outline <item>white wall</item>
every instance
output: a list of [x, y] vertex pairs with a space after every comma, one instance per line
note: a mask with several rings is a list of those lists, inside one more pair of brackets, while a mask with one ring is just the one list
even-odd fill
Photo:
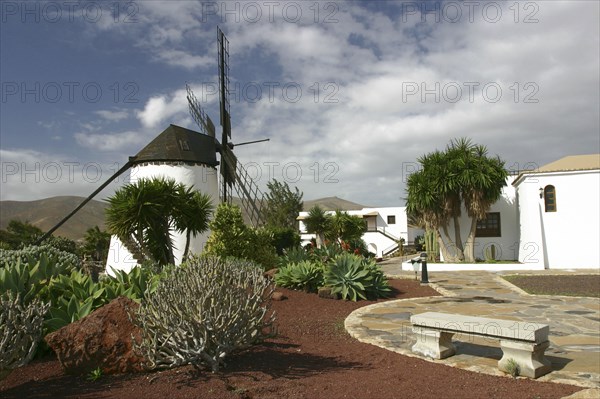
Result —
[[[517, 185], [520, 220], [520, 229], [521, 243], [518, 260], [524, 263], [540, 264], [549, 269], [600, 268], [600, 171], [579, 171], [533, 174], [525, 176]], [[539, 195], [540, 189], [552, 184], [556, 191], [556, 212], [545, 212], [544, 201]]]
[[[162, 164], [156, 165], [152, 165], [136, 166], [131, 169], [130, 178], [130, 182], [133, 183], [142, 178], [162, 177], [175, 179], [176, 182], [184, 184], [188, 186], [192, 186], [197, 190], [212, 197], [215, 209], [219, 202], [219, 195], [217, 179], [217, 172], [215, 168], [202, 165], [168, 165]], [[110, 268], [111, 266], [118, 270], [130, 271], [137, 263], [131, 254], [122, 244], [117, 237], [112, 236], [106, 268], [106, 272], [112, 275]], [[172, 232], [175, 249], [174, 253], [176, 264], [179, 264], [183, 255], [186, 240], [185, 233], [178, 233], [174, 231]], [[190, 253], [201, 253], [209, 236], [209, 232], [193, 237], [190, 242]]]
[[[410, 240], [406, 211], [406, 207], [385, 207], [383, 208], [364, 208], [360, 210], [345, 211], [351, 215], [355, 215], [363, 217], [372, 213], [377, 212], [376, 221], [377, 229], [385, 231], [387, 234], [397, 239], [404, 238], [406, 243], [414, 241], [415, 232], [412, 232], [412, 240]], [[395, 245], [395, 241], [380, 232], [370, 231], [366, 231], [362, 237], [371, 252], [375, 253], [377, 257], [381, 257], [385, 251]], [[299, 227], [303, 246], [316, 236], [315, 235], [306, 233], [306, 227], [301, 219], [299, 222]], [[388, 217], [393, 215], [396, 219], [395, 224], [387, 224]], [[309, 212], [300, 212], [299, 217], [306, 217]], [[327, 211], [328, 214], [334, 214], [334, 211]], [[373, 219], [373, 216], [368, 217]]]
[[[475, 258], [481, 259], [485, 259], [485, 249], [495, 244], [496, 249], [496, 258], [499, 260], [516, 260], [519, 253], [519, 238], [518, 215], [516, 204], [516, 192], [512, 184], [516, 176], [509, 176], [507, 179], [507, 186], [504, 187], [500, 198], [497, 202], [493, 204], [488, 212], [500, 212], [500, 225], [501, 233], [500, 237], [476, 237], [474, 252]], [[471, 224], [471, 220], [468, 215], [466, 210], [463, 205], [461, 216], [459, 219], [461, 238], [464, 245], [468, 237]], [[448, 227], [448, 233], [454, 241], [454, 226], [452, 221]]]

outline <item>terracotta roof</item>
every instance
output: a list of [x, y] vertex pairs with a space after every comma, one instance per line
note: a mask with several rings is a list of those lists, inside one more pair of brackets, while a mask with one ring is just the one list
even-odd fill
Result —
[[215, 166], [219, 164], [216, 159], [216, 146], [215, 139], [211, 137], [195, 131], [171, 124], [170, 126], [161, 133], [138, 153], [133, 160], [134, 164], [145, 162], [157, 161], [166, 162], [184, 162], [199, 163], [211, 166]]
[[529, 175], [543, 173], [577, 171], [594, 170], [600, 169], [600, 154], [589, 154], [587, 155], [576, 155], [568, 156], [542, 166], [536, 170], [522, 171], [512, 183], [513, 186], [517, 186], [523, 179], [525, 175]]
[[574, 155], [565, 157], [540, 167], [537, 172], [544, 172], [567, 171], [585, 170], [600, 169], [600, 154], [591, 154], [587, 155]]

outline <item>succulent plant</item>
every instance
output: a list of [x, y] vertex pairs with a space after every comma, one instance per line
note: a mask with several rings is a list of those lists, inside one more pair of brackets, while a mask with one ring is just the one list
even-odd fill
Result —
[[216, 372], [223, 365], [226, 357], [234, 352], [242, 350], [260, 341], [274, 332], [274, 314], [269, 312], [270, 298], [274, 288], [271, 280], [265, 278], [261, 267], [249, 262], [231, 258], [223, 259], [215, 257], [195, 257], [160, 281], [155, 291], [147, 296], [136, 311], [131, 313], [132, 320], [141, 330], [141, 340], [133, 338], [136, 351], [146, 360], [146, 367], [150, 369], [164, 369], [189, 364], [199, 367], [205, 364]]
[[340, 294], [342, 299], [349, 299], [353, 301], [360, 299], [373, 299], [388, 296], [390, 289], [388, 283], [379, 267], [371, 260], [347, 253], [340, 254], [331, 262], [327, 266], [324, 274], [325, 282], [325, 286], [332, 287], [332, 294]]
[[11, 370], [26, 364], [32, 359], [41, 340], [43, 328], [43, 320], [49, 305], [35, 299], [28, 304], [24, 304], [20, 294], [8, 291], [0, 295], [0, 379]]
[[294, 289], [303, 290], [309, 292], [316, 292], [319, 287], [323, 286], [324, 282], [323, 277], [323, 266], [320, 264], [307, 261], [303, 261], [296, 263], [291, 263], [286, 266], [280, 268], [275, 276], [275, 281], [278, 286]]
[[0, 249], [0, 268], [7, 267], [18, 262], [19, 260], [23, 263], [27, 263], [31, 261], [34, 263], [41, 259], [44, 254], [49, 260], [49, 262], [57, 272], [57, 274], [64, 272], [69, 272], [73, 269], [78, 269], [81, 267], [81, 263], [77, 256], [71, 253], [60, 250], [50, 245], [42, 245], [38, 246], [34, 245], [30, 245], [19, 250], [12, 250]]

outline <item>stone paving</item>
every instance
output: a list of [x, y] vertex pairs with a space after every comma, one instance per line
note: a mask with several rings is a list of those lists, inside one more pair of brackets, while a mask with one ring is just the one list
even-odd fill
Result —
[[[373, 344], [405, 355], [419, 357], [410, 351], [415, 341], [409, 319], [411, 315], [431, 311], [452, 313], [546, 324], [550, 326], [549, 338], [551, 345], [546, 351], [546, 356], [552, 363], [553, 371], [539, 378], [539, 381], [559, 382], [600, 389], [600, 299], [529, 295], [501, 278], [501, 274], [513, 274], [517, 272], [488, 272], [478, 271], [470, 272], [461, 271], [457, 272], [434, 272], [429, 274], [430, 285], [443, 296], [389, 301], [360, 308], [349, 315], [345, 322], [346, 330], [359, 341]], [[457, 355], [441, 360], [427, 360], [473, 371], [494, 375], [506, 375], [498, 370], [497, 363], [502, 356], [498, 341], [459, 334], [454, 336]], [[383, 270], [390, 278], [414, 278], [414, 272], [401, 271], [399, 262], [393, 260], [382, 263]], [[599, 271], [572, 272], [564, 271], [518, 272], [523, 274], [591, 274]]]

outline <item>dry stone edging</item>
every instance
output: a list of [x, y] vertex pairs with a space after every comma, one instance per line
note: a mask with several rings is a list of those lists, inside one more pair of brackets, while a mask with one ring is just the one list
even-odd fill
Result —
[[[480, 276], [469, 276], [475, 280], [465, 284], [465, 275], [458, 275], [458, 281], [455, 275], [444, 275], [440, 277], [449, 290], [436, 283], [429, 285], [444, 296], [438, 297], [408, 298], [369, 305], [352, 312], [345, 321], [346, 331], [355, 339], [407, 356], [490, 375], [511, 377], [500, 371], [494, 366], [477, 363], [466, 362], [463, 355], [463, 360], [452, 357], [441, 360], [428, 359], [414, 354], [410, 348], [414, 342], [411, 325], [406, 319], [394, 320], [398, 315], [413, 314], [427, 311], [439, 306], [432, 303], [438, 303], [451, 309], [446, 312], [453, 313], [452, 308], [465, 305], [478, 306], [486, 306], [488, 314], [498, 308], [506, 316], [506, 308], [513, 306], [524, 306], [525, 313], [519, 312], [514, 316], [528, 319], [539, 303], [533, 303], [531, 299], [539, 299], [544, 308], [553, 307], [557, 304], [573, 301], [573, 296], [562, 299], [526, 294], [524, 295], [512, 288], [515, 286], [504, 280], [496, 280], [500, 276], [482, 272], [489, 276], [488, 281], [497, 284], [488, 291], [486, 284], [481, 284]], [[593, 371], [563, 370], [565, 364], [557, 363], [559, 368], [536, 380], [568, 384], [589, 388], [600, 388], [600, 373]], [[387, 272], [386, 276], [392, 278], [413, 279], [414, 275], [408, 272], [400, 274]], [[560, 358], [563, 350], [558, 344], [555, 352], [548, 355]], [[600, 355], [597, 352], [582, 350], [579, 355], [588, 356]], [[557, 331], [554, 339], [563, 339], [565, 331]], [[600, 309], [588, 303], [587, 307], [597, 314]], [[589, 337], [589, 332], [582, 331], [578, 336]], [[567, 325], [567, 334], [570, 327], [577, 328], [576, 325]], [[445, 298], [449, 300], [446, 304], [441, 298]], [[571, 361], [567, 355], [567, 364]], [[459, 282], [464, 286], [457, 286]], [[481, 291], [485, 285], [486, 290]]]

